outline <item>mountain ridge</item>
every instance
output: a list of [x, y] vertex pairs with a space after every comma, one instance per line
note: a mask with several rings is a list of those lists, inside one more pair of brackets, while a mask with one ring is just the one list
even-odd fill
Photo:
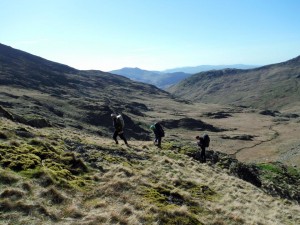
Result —
[[245, 70], [234, 70], [230, 69], [224, 70], [213, 70], [196, 74], [167, 89], [171, 93], [178, 97], [194, 101], [228, 104], [242, 105], [262, 108], [279, 109], [286, 108], [286, 109], [296, 103], [297, 107], [300, 103], [299, 81], [298, 79], [300, 75], [300, 57], [299, 56], [290, 60], [257, 68]]

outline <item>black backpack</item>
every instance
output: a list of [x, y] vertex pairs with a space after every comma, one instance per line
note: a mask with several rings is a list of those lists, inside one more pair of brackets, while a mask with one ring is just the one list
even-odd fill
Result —
[[204, 147], [209, 147], [210, 141], [210, 136], [209, 138], [208, 134], [204, 134], [203, 137]]
[[155, 123], [154, 125], [156, 130], [158, 131], [161, 137], [164, 137], [165, 135], [165, 133], [160, 123]]

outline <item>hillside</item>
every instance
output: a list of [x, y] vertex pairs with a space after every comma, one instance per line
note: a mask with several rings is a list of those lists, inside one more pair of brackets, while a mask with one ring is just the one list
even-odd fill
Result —
[[122, 68], [122, 69], [110, 71], [112, 73], [124, 76], [133, 80], [150, 84], [154, 85], [162, 89], [165, 89], [172, 85], [176, 84], [177, 83], [185, 78], [190, 76], [191, 74], [180, 72], [167, 73], [158, 71], [152, 71], [144, 70], [137, 68]]
[[[300, 198], [300, 138], [299, 115], [274, 111], [262, 111], [244, 107], [225, 106], [214, 104], [193, 103], [171, 97], [169, 93], [162, 91], [154, 86], [133, 81], [124, 77], [99, 71], [82, 71], [17, 50], [0, 44], [0, 224], [11, 225], [54, 224], [75, 225], [121, 224], [126, 225], [155, 224], [160, 225], [237, 224], [299, 224]], [[125, 121], [125, 134], [128, 139], [129, 147], [120, 142], [117, 146], [111, 138], [113, 130], [110, 115], [113, 111], [122, 113]], [[198, 148], [195, 143], [195, 136], [207, 133], [211, 136], [211, 144], [207, 152], [208, 162], [202, 165], [198, 160]], [[154, 146], [152, 141], [153, 135], [149, 129], [149, 125], [160, 120], [166, 132], [161, 149]]]
[[281, 63], [266, 66], [254, 69], [244, 70], [230, 69], [209, 71], [196, 74], [169, 88], [168, 91], [176, 96], [193, 101], [211, 103], [231, 104], [238, 105], [249, 106], [257, 108], [277, 110], [284, 109], [296, 112], [299, 108], [300, 104], [300, 91], [299, 87], [300, 71], [300, 57]]
[[[188, 155], [198, 148], [183, 142], [164, 142], [161, 150], [154, 147], [151, 142], [130, 141], [130, 148], [124, 145], [116, 146], [107, 139], [70, 129], [37, 129], [0, 118], [0, 155], [1, 168], [0, 173], [0, 224], [54, 224], [71, 225], [126, 224], [130, 225], [149, 224], [171, 225], [175, 224], [188, 225], [213, 224], [263, 224], [267, 225], [280, 224], [299, 224], [300, 219], [299, 212], [300, 208], [297, 202], [279, 198], [277, 193], [273, 191], [272, 196], [263, 189], [236, 177], [231, 174], [232, 166], [227, 169], [228, 157], [218, 163], [202, 164]], [[276, 188], [271, 179], [278, 179], [282, 169], [271, 164], [261, 164], [261, 168], [267, 172], [266, 177], [259, 178], [265, 188]], [[300, 172], [289, 167], [289, 179], [299, 179]], [[295, 185], [298, 189], [300, 184], [284, 182], [280, 179], [280, 184]], [[245, 171], [245, 167], [240, 167], [241, 171]], [[289, 193], [286, 188], [284, 193]]]
[[99, 71], [82, 71], [57, 63], [52, 62], [25, 52], [20, 51], [4, 45], [0, 45], [0, 84], [1, 88], [0, 97], [0, 106], [5, 107], [7, 111], [13, 115], [15, 121], [22, 122], [26, 124], [40, 123], [35, 126], [42, 127], [50, 126], [59, 127], [65, 127], [70, 126], [78, 129], [82, 129], [107, 135], [110, 133], [109, 126], [111, 123], [110, 113], [115, 112], [122, 112], [128, 126], [130, 136], [137, 138], [149, 138], [149, 131], [144, 130], [141, 123], [134, 120], [137, 116], [142, 116], [147, 107], [144, 103], [148, 99], [164, 98], [169, 99], [169, 94], [159, 89], [154, 86], [136, 82], [124, 77]]

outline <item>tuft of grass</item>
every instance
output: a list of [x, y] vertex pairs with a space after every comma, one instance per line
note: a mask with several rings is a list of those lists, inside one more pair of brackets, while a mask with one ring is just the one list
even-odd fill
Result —
[[57, 204], [61, 204], [63, 203], [68, 199], [63, 195], [54, 187], [50, 187], [48, 190], [41, 193], [41, 197], [43, 197], [48, 199], [52, 202], [50, 203]]
[[12, 200], [17, 200], [23, 198], [25, 194], [24, 192], [17, 189], [7, 189], [3, 191], [0, 195], [1, 198], [8, 198]]
[[6, 170], [0, 169], [0, 184], [4, 184], [11, 185], [17, 182], [18, 182], [19, 178], [11, 172], [10, 172]]

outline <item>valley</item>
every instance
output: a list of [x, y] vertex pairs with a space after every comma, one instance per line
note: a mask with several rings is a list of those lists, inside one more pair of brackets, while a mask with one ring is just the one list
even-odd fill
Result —
[[[261, 108], [251, 104], [229, 104], [224, 97], [220, 102], [209, 101], [205, 102], [185, 96], [178, 96], [162, 90], [152, 85], [136, 82], [124, 77], [100, 71], [82, 71], [29, 54], [0, 44], [0, 224], [54, 224], [71, 225], [125, 224], [131, 225], [146, 224], [181, 225], [206, 224], [217, 225], [226, 224], [299, 224], [300, 178], [300, 118], [298, 113], [296, 93], [292, 94], [295, 104], [279, 102], [278, 108]], [[128, 139], [129, 147], [121, 142], [116, 146], [111, 136], [114, 130], [112, 124], [111, 113], [122, 113], [125, 123], [125, 134]], [[198, 148], [194, 137], [205, 133], [209, 134], [211, 141], [207, 153], [208, 163], [204, 164], [197, 159]], [[154, 136], [149, 126], [158, 121], [162, 123], [166, 133], [160, 149], [153, 145]]]

